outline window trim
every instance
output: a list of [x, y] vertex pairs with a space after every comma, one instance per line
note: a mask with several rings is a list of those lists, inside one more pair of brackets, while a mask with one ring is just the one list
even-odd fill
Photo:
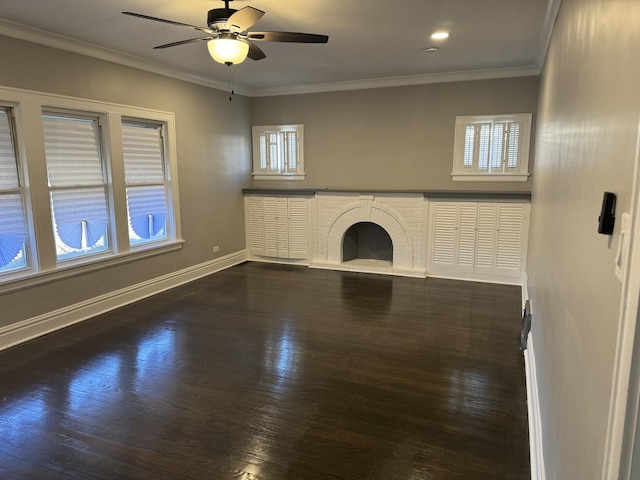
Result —
[[2, 276], [11, 277], [18, 275], [20, 276], [32, 271], [32, 266], [35, 260], [34, 250], [34, 243], [32, 239], [32, 219], [30, 205], [27, 193], [26, 182], [26, 178], [24, 174], [21, 152], [18, 143], [16, 119], [16, 104], [12, 102], [0, 101], [0, 110], [4, 111], [8, 122], [9, 136], [13, 151], [17, 180], [17, 187], [9, 189], [2, 189], [1, 195], [19, 195], [22, 209], [25, 233], [24, 250], [24, 267], [13, 269], [0, 273], [0, 279]]
[[[125, 170], [124, 182], [125, 188], [125, 192], [131, 188], [136, 189], [140, 187], [155, 186], [162, 186], [165, 192], [166, 210], [165, 229], [173, 224], [173, 217], [169, 207], [172, 205], [172, 201], [170, 189], [171, 184], [169, 171], [170, 169], [170, 162], [167, 156], [167, 125], [163, 122], [153, 122], [132, 118], [122, 117], [121, 122], [121, 127], [127, 126], [134, 127], [147, 127], [157, 129], [161, 144], [162, 168], [162, 173], [163, 177], [162, 181], [144, 182], [131, 182], [127, 181], [126, 172], [126, 161], [123, 153], [123, 163]], [[155, 243], [164, 244], [170, 238], [169, 231], [165, 232], [167, 239], [155, 239], [144, 241], [138, 243], [132, 242], [129, 234], [129, 245], [131, 250], [135, 250]], [[127, 217], [130, 213], [127, 199]], [[124, 140], [122, 144], [124, 150]]]
[[[304, 161], [304, 124], [288, 124], [286, 125], [252, 126], [252, 149], [253, 153], [252, 174], [254, 180], [305, 180]], [[275, 132], [279, 133], [295, 131], [297, 136], [297, 164], [298, 166], [295, 172], [285, 172], [280, 169], [276, 171], [265, 170], [260, 168], [261, 159], [260, 156], [260, 140], [263, 134], [267, 132]]]
[[[26, 216], [28, 235], [27, 246], [31, 262], [30, 269], [0, 275], [0, 293], [17, 290], [44, 283], [70, 275], [92, 271], [154, 255], [181, 249], [184, 243], [181, 234], [177, 170], [178, 166], [175, 119], [175, 113], [150, 109], [0, 86], [0, 105], [11, 108], [14, 116], [16, 150], [18, 158], [18, 170], [24, 183]], [[42, 120], [42, 113], [52, 111], [99, 117], [102, 128], [102, 137], [108, 181], [106, 187], [108, 194], [108, 207], [110, 211], [111, 252], [57, 263], [49, 199], [42, 192], [49, 192], [46, 168], [42, 160], [45, 156]], [[169, 200], [168, 219], [171, 223], [171, 231], [167, 240], [131, 247], [128, 238], [122, 142], [121, 125], [126, 120], [162, 124], [165, 129], [165, 161]]]
[[[530, 176], [529, 167], [530, 149], [532, 122], [532, 113], [522, 114], [485, 115], [469, 116], [457, 116], [455, 122], [455, 132], [452, 177], [452, 181], [477, 181], [500, 182], [526, 182]], [[514, 171], [503, 171], [499, 172], [491, 171], [484, 172], [478, 171], [476, 166], [472, 169], [464, 166], [465, 140], [465, 134], [467, 126], [475, 124], [488, 123], [495, 124], [505, 122], [513, 122], [521, 125], [521, 135], [518, 156], [518, 164]]]
[[54, 231], [59, 227], [55, 226], [54, 199], [57, 194], [64, 192], [68, 193], [89, 190], [100, 190], [104, 193], [106, 220], [106, 227], [104, 235], [106, 244], [105, 249], [94, 252], [82, 253], [63, 258], [56, 254], [56, 262], [58, 266], [67, 263], [85, 263], [84, 258], [88, 262], [96, 258], [108, 257], [113, 254], [114, 234], [111, 220], [114, 215], [110, 208], [110, 197], [112, 196], [110, 187], [111, 181], [109, 158], [106, 154], [104, 145], [105, 139], [102, 130], [101, 115], [94, 115], [83, 112], [76, 112], [65, 110], [59, 110], [42, 107], [43, 128], [44, 132], [45, 117], [74, 121], [89, 122], [95, 127], [97, 154], [100, 167], [101, 178], [99, 183], [53, 185], [49, 168], [52, 163], [46, 154], [45, 158], [49, 182], [48, 184], [52, 223], [54, 238], [58, 238], [62, 241], [60, 233]]

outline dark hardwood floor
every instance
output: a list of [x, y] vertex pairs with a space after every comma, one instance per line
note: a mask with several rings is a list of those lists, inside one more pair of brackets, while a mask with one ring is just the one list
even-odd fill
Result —
[[418, 279], [347, 273], [249, 262], [0, 353], [0, 477], [4, 479], [212, 479], [277, 480], [282, 479], [523, 480], [530, 479], [523, 356], [519, 350], [520, 287], [434, 279]]

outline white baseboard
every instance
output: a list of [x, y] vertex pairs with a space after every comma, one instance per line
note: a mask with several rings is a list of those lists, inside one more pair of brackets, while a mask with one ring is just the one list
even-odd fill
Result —
[[527, 393], [528, 419], [529, 427], [530, 451], [531, 475], [531, 480], [545, 480], [546, 476], [544, 462], [542, 444], [542, 437], [538, 391], [535, 354], [533, 338], [530, 332], [527, 342], [527, 348], [524, 353]]
[[0, 350], [5, 349], [65, 327], [69, 326], [98, 315], [206, 276], [241, 263], [247, 260], [247, 252], [244, 250], [200, 264], [112, 292], [51, 312], [0, 328]]
[[426, 271], [426, 277], [431, 278], [438, 278], [445, 279], [466, 281], [487, 283], [509, 285], [521, 286], [522, 282], [520, 277], [516, 278], [497, 276], [453, 273]]

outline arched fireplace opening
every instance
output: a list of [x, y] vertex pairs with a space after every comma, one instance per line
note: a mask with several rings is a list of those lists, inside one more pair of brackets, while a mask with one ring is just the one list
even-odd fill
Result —
[[347, 262], [357, 260], [365, 260], [384, 261], [393, 264], [393, 243], [390, 236], [384, 228], [372, 222], [358, 222], [348, 228], [343, 237], [342, 254], [342, 261]]

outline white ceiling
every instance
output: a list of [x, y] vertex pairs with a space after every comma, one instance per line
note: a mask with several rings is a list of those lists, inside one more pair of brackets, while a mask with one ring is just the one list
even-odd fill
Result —
[[[153, 46], [203, 35], [192, 29], [121, 15], [124, 10], [206, 27], [207, 10], [225, 6], [221, 0], [0, 0], [0, 33], [116, 61], [214, 86], [227, 86], [231, 75], [239, 93], [265, 95], [298, 91], [318, 91], [419, 83], [445, 79], [482, 78], [535, 74], [539, 72], [560, 0], [245, 0], [234, 0], [230, 6], [236, 10], [249, 5], [267, 12], [250, 31], [293, 31], [330, 35], [328, 44], [259, 43], [268, 58], [258, 61], [247, 60], [242, 64], [229, 67], [215, 63], [208, 55], [205, 41], [162, 50], [152, 50]], [[442, 29], [452, 33], [448, 41], [437, 43], [430, 39], [431, 32]], [[423, 47], [439, 45], [439, 51], [427, 54]]]

